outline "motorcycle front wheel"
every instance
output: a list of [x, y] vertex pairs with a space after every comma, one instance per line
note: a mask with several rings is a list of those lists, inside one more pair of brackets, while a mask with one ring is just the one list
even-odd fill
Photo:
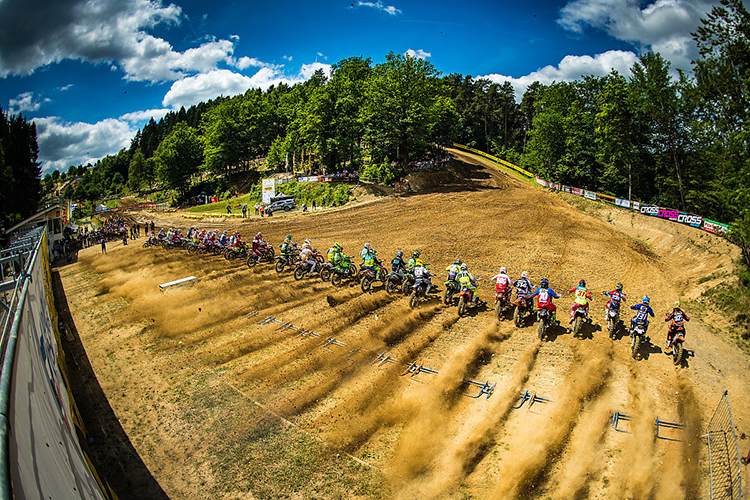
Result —
[[466, 310], [466, 306], [467, 306], [465, 297], [461, 296], [459, 299], [458, 304], [458, 316], [461, 317], [463, 316]]
[[327, 267], [325, 267], [321, 269], [320, 274], [320, 279], [323, 281], [329, 281], [331, 277], [331, 269]]
[[295, 267], [294, 276], [295, 280], [301, 280], [304, 276], [306, 274], [306, 270], [300, 266], [299, 265], [296, 269]]

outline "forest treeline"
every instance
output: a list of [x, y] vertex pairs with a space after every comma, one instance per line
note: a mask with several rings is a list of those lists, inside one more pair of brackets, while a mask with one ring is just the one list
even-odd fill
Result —
[[[105, 195], [138, 190], [158, 180], [184, 194], [198, 174], [229, 175], [252, 168], [261, 157], [271, 169], [283, 170], [286, 165], [317, 166], [323, 171], [358, 170], [363, 178], [377, 180], [410, 161], [423, 159], [433, 145], [462, 143], [506, 159], [552, 181], [700, 214], [716, 220], [750, 224], [750, 147], [748, 141], [748, 92], [750, 84], [750, 17], [741, 0], [724, 0], [706, 16], [693, 36], [699, 52], [690, 76], [680, 73], [677, 77], [659, 53], [644, 52], [626, 77], [615, 72], [602, 77], [585, 77], [577, 81], [530, 85], [519, 101], [511, 85], [458, 74], [441, 75], [427, 60], [390, 53], [382, 63], [374, 64], [369, 58], [351, 57], [333, 65], [329, 75], [319, 71], [303, 83], [255, 89], [234, 97], [223, 97], [171, 113], [157, 122], [152, 120], [136, 134], [130, 147], [98, 162], [93, 168], [71, 167], [71, 174], [83, 175], [83, 180], [66, 194], [77, 200], [96, 200]], [[48, 187], [55, 181], [50, 176], [44, 179]]]

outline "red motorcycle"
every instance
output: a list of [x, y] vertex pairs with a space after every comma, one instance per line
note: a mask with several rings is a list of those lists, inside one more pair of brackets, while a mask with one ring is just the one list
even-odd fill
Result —
[[363, 292], [367, 293], [371, 288], [373, 282], [379, 281], [385, 285], [386, 280], [389, 274], [380, 260], [376, 262], [377, 267], [376, 270], [365, 268], [361, 268], [360, 273], [360, 285]]

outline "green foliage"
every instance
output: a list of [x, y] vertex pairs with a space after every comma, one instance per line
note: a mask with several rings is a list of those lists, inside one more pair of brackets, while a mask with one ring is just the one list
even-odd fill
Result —
[[203, 163], [203, 150], [201, 141], [196, 130], [184, 123], [179, 123], [161, 143], [155, 154], [158, 166], [157, 173], [158, 178], [165, 182], [168, 186], [182, 193], [186, 190], [190, 177], [198, 171], [198, 167]]
[[365, 166], [360, 173], [360, 178], [365, 181], [381, 184], [387, 184], [393, 181], [397, 176], [397, 170], [387, 159], [380, 163], [372, 163]]

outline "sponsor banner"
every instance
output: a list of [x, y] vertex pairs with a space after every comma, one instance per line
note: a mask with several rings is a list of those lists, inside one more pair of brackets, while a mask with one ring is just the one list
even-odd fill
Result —
[[583, 196], [584, 193], [582, 189], [574, 187], [571, 190], [572, 194], [580, 196]]
[[707, 219], [704, 219], [703, 224], [703, 229], [709, 232], [716, 234], [723, 235], [727, 233], [730, 228], [728, 225]]
[[317, 182], [321, 179], [320, 178], [319, 176], [310, 176], [306, 177], [301, 177], [297, 179], [299, 183], [308, 182]]
[[584, 190], [583, 192], [583, 196], [588, 199], [592, 200], [596, 200], [597, 199], [596, 194], [595, 192]]
[[536, 182], [541, 185], [545, 187], [548, 187], [548, 182], [538, 177], [536, 177]]
[[219, 199], [219, 197], [215, 196], [214, 197], [210, 197], [210, 203], [218, 203]]
[[262, 184], [262, 203], [267, 204], [271, 202], [271, 198], [275, 196], [275, 189], [276, 183], [274, 177], [269, 179], [263, 179]]
[[615, 205], [626, 208], [630, 208], [630, 200], [615, 198]]
[[640, 212], [645, 215], [656, 216], [657, 216], [659, 211], [659, 207], [658, 206], [648, 205], [641, 205], [640, 208]]
[[571, 187], [569, 186], [563, 186], [563, 190], [568, 193], [571, 193]]
[[703, 217], [682, 212], [680, 212], [678, 216], [677, 222], [695, 227], [701, 227], [703, 221]]
[[640, 202], [638, 201], [633, 201], [633, 209], [637, 211], [639, 211], [641, 206]]
[[677, 221], [679, 217], [680, 212], [675, 210], [668, 209], [664, 209], [660, 208], [658, 211], [657, 216], [660, 218], [664, 218], [673, 221]]

